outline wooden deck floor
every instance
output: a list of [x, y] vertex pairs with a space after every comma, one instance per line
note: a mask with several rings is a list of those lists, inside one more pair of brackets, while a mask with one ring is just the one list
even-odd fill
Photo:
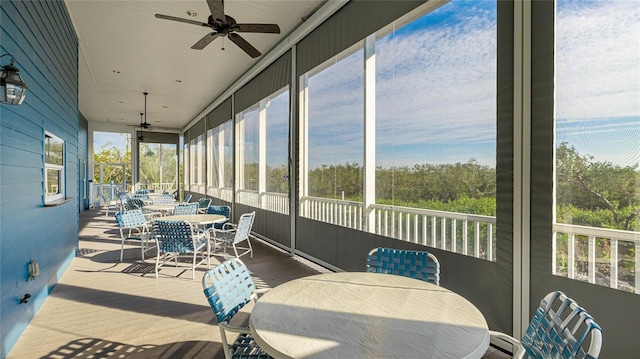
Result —
[[[132, 245], [125, 246], [124, 261], [119, 263], [120, 241], [115, 219], [111, 216], [105, 218], [103, 210], [84, 211], [80, 216], [80, 252], [53, 290], [9, 354], [8, 358], [209, 358], [223, 358], [219, 332], [211, 310], [202, 292], [201, 279], [207, 265], [201, 267], [192, 281], [190, 271], [169, 267], [162, 267], [158, 280], [154, 275], [155, 256], [141, 262], [139, 247]], [[259, 288], [269, 288], [296, 278], [328, 271], [307, 261], [293, 259], [289, 255], [258, 241], [254, 241], [254, 259], [243, 257]], [[225, 259], [220, 256], [213, 256], [212, 266]]]

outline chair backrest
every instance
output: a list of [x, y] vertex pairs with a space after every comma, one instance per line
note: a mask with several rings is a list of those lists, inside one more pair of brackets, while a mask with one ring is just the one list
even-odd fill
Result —
[[602, 330], [589, 314], [573, 300], [560, 291], [550, 293], [543, 298], [521, 341], [529, 357], [537, 359], [550, 358], [598, 358], [602, 343]]
[[252, 226], [255, 216], [255, 210], [254, 212], [248, 213], [243, 214], [240, 218], [237, 225], [234, 241], [234, 243], [238, 243], [248, 239], [251, 231]]
[[214, 223], [214, 228], [217, 229], [222, 229], [224, 224], [228, 222], [230, 217], [231, 209], [229, 206], [223, 205], [210, 205], [207, 210], [207, 214], [216, 214], [226, 216], [227, 220], [220, 222]]
[[440, 275], [440, 264], [436, 257], [431, 253], [424, 251], [407, 250], [379, 247], [371, 250], [367, 256], [365, 270], [368, 272], [385, 273], [404, 276], [413, 278], [439, 285]]
[[192, 226], [189, 222], [183, 221], [169, 221], [157, 220], [153, 222], [153, 237], [157, 240], [158, 250], [162, 252], [194, 253], [194, 235]]
[[142, 199], [138, 198], [129, 198], [125, 204], [125, 206], [124, 204], [125, 210], [142, 209], [144, 206], [144, 202]]
[[210, 206], [211, 202], [211, 199], [209, 198], [200, 198], [197, 203], [200, 209], [206, 209]]
[[175, 206], [173, 213], [175, 215], [188, 215], [197, 214], [198, 208], [198, 204], [196, 203], [180, 203]]
[[160, 195], [152, 200], [153, 204], [156, 205], [165, 204], [169, 204], [173, 203], [173, 199], [169, 194], [168, 198], [167, 196]]
[[121, 204], [126, 204], [126, 202], [132, 197], [127, 193], [120, 193], [119, 192], [118, 197], [120, 200]]
[[185, 203], [189, 203], [192, 197], [192, 194], [189, 194], [185, 196], [184, 201]]
[[205, 273], [202, 282], [204, 294], [216, 317], [219, 323], [228, 322], [246, 304], [252, 300], [256, 287], [254, 282], [245, 264], [240, 260], [236, 258], [232, 258], [227, 260]]
[[143, 214], [141, 210], [137, 209], [132, 209], [134, 210], [129, 210], [116, 212], [115, 216], [118, 226], [122, 228], [130, 228], [139, 227], [145, 225], [147, 221]]

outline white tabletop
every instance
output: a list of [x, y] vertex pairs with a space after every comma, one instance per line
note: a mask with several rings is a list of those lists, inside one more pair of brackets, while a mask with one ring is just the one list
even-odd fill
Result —
[[153, 220], [174, 221], [179, 221], [181, 220], [189, 222], [192, 224], [197, 225], [211, 224], [222, 221], [226, 220], [226, 216], [215, 214], [196, 214], [194, 215], [175, 215], [156, 218]]
[[489, 333], [487, 323], [480, 311], [463, 297], [442, 287], [407, 277], [384, 274], [357, 272], [345, 272], [316, 275], [291, 281], [270, 290], [259, 299], [252, 311], [250, 318], [250, 328], [256, 342], [268, 353], [275, 358], [428, 358], [433, 359], [470, 358], [481, 358], [489, 346]]
[[145, 205], [144, 208], [149, 210], [158, 211], [170, 211], [174, 209], [177, 204], [178, 203], [173, 203], [175, 204], [153, 204]]

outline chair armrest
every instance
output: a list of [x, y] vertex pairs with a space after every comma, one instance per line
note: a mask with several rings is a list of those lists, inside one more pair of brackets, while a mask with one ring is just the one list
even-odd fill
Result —
[[513, 359], [523, 359], [526, 352], [520, 341], [511, 336], [504, 333], [490, 330], [490, 343], [500, 348], [510, 351], [513, 355]]
[[263, 294], [267, 292], [272, 288], [259, 288], [261, 289], [256, 289], [252, 294], [251, 296], [254, 301], [257, 301]]
[[250, 331], [249, 327], [242, 327], [232, 326], [228, 324], [224, 323], [218, 323], [218, 326], [222, 327], [225, 330], [230, 332], [241, 333], [250, 333]]
[[222, 225], [222, 231], [232, 231], [236, 229], [238, 225], [233, 223], [227, 222]]

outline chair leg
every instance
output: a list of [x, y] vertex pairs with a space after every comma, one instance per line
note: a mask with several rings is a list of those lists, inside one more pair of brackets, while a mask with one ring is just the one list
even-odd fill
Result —
[[122, 230], [120, 227], [121, 241], [121, 245], [120, 262], [124, 261], [123, 260], [123, 254], [125, 238], [123, 234]]
[[247, 241], [249, 249], [250, 257], [252, 260], [253, 256], [253, 252], [249, 237], [247, 237]]
[[158, 273], [159, 261], [161, 254], [162, 253], [158, 253], [158, 255], [156, 257], [155, 274], [155, 278], [157, 279], [158, 277]]

